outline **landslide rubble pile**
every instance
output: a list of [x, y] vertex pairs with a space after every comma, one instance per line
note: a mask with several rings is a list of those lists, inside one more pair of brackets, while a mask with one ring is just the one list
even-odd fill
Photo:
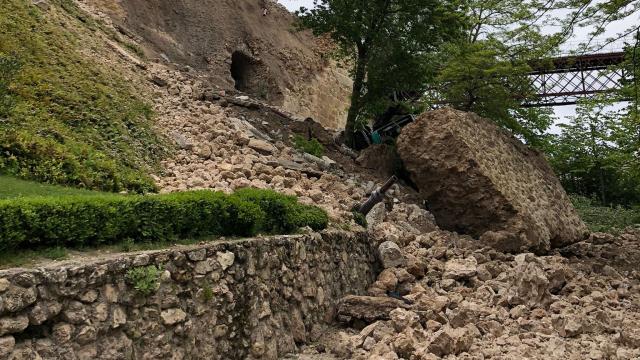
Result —
[[[193, 189], [209, 189], [227, 192], [246, 187], [266, 188], [297, 196], [302, 203], [317, 205], [327, 210], [333, 220], [341, 221], [349, 217], [351, 207], [373, 189], [374, 183], [354, 174], [347, 174], [338, 163], [327, 157], [319, 158], [301, 152], [288, 145], [289, 137], [277, 128], [270, 126], [259, 117], [239, 116], [225, 99], [221, 99], [218, 93], [207, 95], [206, 86], [193, 74], [186, 75], [158, 64], [149, 67], [149, 78], [166, 80], [166, 86], [155, 86], [155, 110], [158, 115], [158, 125], [178, 146], [175, 155], [162, 162], [164, 171], [155, 179], [162, 192], [172, 192]], [[268, 112], [270, 108], [245, 96], [229, 98], [240, 107], [264, 107]], [[201, 100], [204, 96], [219, 99], [213, 101]], [[257, 129], [264, 126], [272, 130], [268, 132]], [[391, 193], [399, 192], [397, 186]]]
[[[594, 233], [589, 239], [562, 250], [566, 257], [557, 252], [544, 257], [528, 253], [515, 255], [501, 252], [469, 237], [435, 228], [429, 213], [411, 205], [399, 204], [390, 213], [380, 204], [375, 208], [368, 234], [379, 244], [379, 259], [384, 268], [365, 296], [350, 296], [343, 298], [337, 310], [337, 319], [353, 329], [341, 330], [332, 336], [330, 348], [336, 357], [355, 359], [436, 359], [440, 358], [481, 359], [489, 358], [502, 359], [637, 359], [640, 355], [640, 313], [637, 305], [640, 300], [639, 272], [634, 266], [640, 254], [640, 229], [631, 229], [616, 237], [608, 234]], [[609, 258], [619, 254], [623, 259], [610, 266]], [[422, 232], [419, 227], [431, 227], [432, 231]]]
[[491, 121], [469, 113], [446, 108], [424, 113], [402, 131], [397, 144], [398, 151], [413, 181], [418, 187], [422, 196], [429, 204], [441, 227], [457, 232], [471, 235], [500, 250], [512, 252], [531, 251], [542, 254], [548, 252], [551, 248], [565, 246], [584, 239], [587, 234], [587, 229], [574, 209], [567, 195], [543, 156], [525, 145], [508, 132], [499, 128]]

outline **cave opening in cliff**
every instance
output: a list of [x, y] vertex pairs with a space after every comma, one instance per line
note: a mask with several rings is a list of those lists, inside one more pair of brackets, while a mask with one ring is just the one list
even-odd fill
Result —
[[247, 92], [250, 83], [253, 65], [250, 57], [239, 51], [235, 51], [232, 55], [231, 68], [231, 75], [235, 82], [235, 88], [240, 91]]

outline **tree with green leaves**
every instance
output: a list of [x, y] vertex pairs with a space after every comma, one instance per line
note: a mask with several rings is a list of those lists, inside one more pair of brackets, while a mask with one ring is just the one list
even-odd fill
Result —
[[629, 117], [625, 109], [618, 110], [610, 105], [617, 99], [610, 97], [584, 100], [577, 107], [576, 116], [570, 117], [568, 123], [560, 125], [561, 133], [553, 137], [550, 145], [546, 150], [549, 159], [563, 185], [568, 192], [597, 199], [599, 203], [606, 205], [613, 204], [622, 204], [627, 205], [640, 203], [640, 163], [638, 159], [638, 148], [629, 145], [637, 142], [637, 132], [631, 131]]
[[495, 39], [478, 41], [472, 43], [462, 42], [451, 44], [441, 53], [441, 57], [448, 59], [439, 71], [435, 81], [435, 98], [429, 98], [428, 102], [440, 102], [461, 110], [474, 112], [493, 121], [498, 125], [511, 131], [531, 145], [540, 147], [544, 143], [546, 131], [552, 123], [551, 112], [549, 108], [540, 108], [522, 107], [522, 103], [535, 94], [534, 90], [528, 76], [531, 69], [525, 59], [509, 59], [504, 57], [504, 46]]
[[352, 65], [353, 86], [345, 133], [345, 142], [352, 147], [358, 117], [362, 114], [365, 104], [374, 104], [388, 96], [399, 87], [424, 86], [423, 80], [426, 73], [420, 59], [421, 55], [436, 52], [443, 43], [459, 36], [462, 28], [462, 18], [455, 1], [448, 0], [314, 0], [314, 9], [301, 8], [297, 13], [302, 27], [312, 29], [316, 35], [329, 35], [338, 47], [337, 55]]
[[545, 36], [541, 35], [540, 27], [542, 19], [550, 16], [544, 5], [534, 0], [517, 1], [513, 0], [464, 0], [463, 10], [466, 15], [465, 36], [443, 47], [439, 57], [437, 75], [432, 85], [433, 91], [428, 93], [424, 100], [430, 104], [445, 104], [464, 111], [471, 111], [496, 122], [499, 126], [508, 129], [532, 146], [543, 147], [546, 138], [545, 133], [552, 123], [551, 110], [542, 108], [525, 108], [520, 105], [536, 94], [528, 75], [531, 70], [531, 63], [552, 53], [557, 47], [558, 40], [555, 34]]

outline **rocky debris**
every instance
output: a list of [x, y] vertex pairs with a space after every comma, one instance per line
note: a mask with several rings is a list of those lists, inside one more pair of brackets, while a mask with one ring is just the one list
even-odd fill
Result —
[[[348, 296], [341, 301], [337, 314], [338, 320], [362, 330], [356, 333], [343, 332], [324, 346], [339, 358], [368, 359], [507, 358], [583, 358], [602, 359], [607, 358], [634, 359], [640, 357], [640, 333], [637, 329], [640, 313], [633, 302], [640, 300], [640, 274], [630, 260], [637, 260], [640, 255], [640, 230], [629, 229], [617, 236], [594, 235], [588, 240], [560, 250], [570, 255], [569, 259], [556, 254], [545, 256], [525, 253], [514, 256], [488, 247], [480, 241], [448, 231], [437, 230], [408, 237], [403, 223], [414, 225], [409, 219], [429, 219], [428, 215], [415, 216], [405, 205], [379, 216], [378, 225], [384, 224], [384, 234], [374, 240], [394, 244], [393, 253], [407, 259], [406, 263], [385, 268], [368, 290], [370, 297]], [[620, 256], [624, 261], [610, 261]]]
[[471, 347], [475, 338], [480, 336], [480, 332], [473, 324], [469, 324], [467, 327], [459, 328], [455, 328], [446, 327], [440, 330], [433, 335], [433, 338], [427, 348], [433, 354], [439, 356], [444, 356], [452, 354], [456, 355], [468, 351]]
[[[351, 207], [365, 197], [367, 183], [357, 174], [345, 174], [340, 165], [328, 157], [320, 158], [304, 155], [288, 145], [289, 136], [275, 128], [263, 125], [259, 118], [243, 115], [232, 109], [223, 107], [223, 99], [214, 103], [195, 100], [194, 96], [209, 88], [201, 80], [197, 80], [180, 72], [166, 68], [161, 64], [150, 63], [147, 71], [150, 77], [156, 76], [167, 81], [167, 87], [157, 87], [146, 81], [156, 94], [155, 109], [158, 119], [158, 127], [176, 143], [178, 150], [173, 157], [162, 162], [164, 171], [154, 178], [162, 193], [190, 190], [209, 189], [229, 193], [239, 188], [250, 187], [275, 190], [286, 194], [298, 196], [302, 203], [314, 203], [327, 210], [331, 219], [339, 223], [350, 223], [355, 226], [351, 219]], [[260, 111], [272, 112], [272, 107], [249, 98], [238, 102], [254, 102], [260, 105]]]
[[447, 108], [424, 113], [414, 122], [404, 128], [397, 142], [398, 151], [406, 168], [436, 217], [440, 226], [446, 229], [479, 237], [482, 242], [502, 251], [517, 252], [525, 250], [546, 253], [552, 248], [565, 246], [584, 239], [588, 232], [573, 207], [568, 197], [542, 155], [526, 146], [514, 137], [491, 122], [474, 114]]
[[366, 323], [370, 323], [377, 320], [386, 320], [390, 319], [390, 312], [398, 308], [408, 307], [403, 301], [388, 297], [357, 296], [353, 295], [349, 295], [340, 300], [337, 307], [337, 316], [340, 321], [348, 323], [356, 320], [360, 320]]

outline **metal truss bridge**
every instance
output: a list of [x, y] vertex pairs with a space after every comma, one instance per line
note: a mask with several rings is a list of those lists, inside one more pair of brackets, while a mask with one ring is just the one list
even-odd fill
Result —
[[624, 67], [618, 66], [625, 60], [625, 53], [621, 51], [557, 57], [546, 61], [542, 61], [530, 64], [533, 70], [529, 75], [531, 81], [536, 92], [536, 96], [532, 100], [528, 100], [522, 105], [526, 107], [558, 106], [576, 104], [580, 98], [590, 98], [605, 93], [610, 93], [620, 89], [626, 78]]

